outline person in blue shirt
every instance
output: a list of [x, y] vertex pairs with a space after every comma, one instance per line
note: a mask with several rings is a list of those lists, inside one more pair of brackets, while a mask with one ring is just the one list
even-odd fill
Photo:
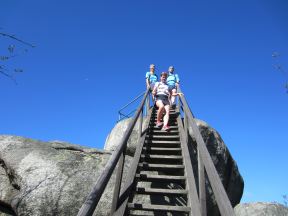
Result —
[[176, 106], [175, 102], [175, 98], [176, 99], [174, 95], [176, 94], [178, 86], [179, 86], [180, 80], [178, 74], [175, 74], [174, 71], [174, 66], [170, 66], [168, 69], [169, 75], [168, 73], [167, 81], [166, 81], [169, 87], [169, 89], [171, 92], [171, 103], [172, 107], [175, 107]]
[[155, 66], [156, 65], [152, 64], [150, 66], [150, 71], [146, 72], [146, 86], [148, 90], [148, 88], [152, 91], [154, 88], [155, 83], [158, 81], [158, 78], [156, 74], [155, 73]]

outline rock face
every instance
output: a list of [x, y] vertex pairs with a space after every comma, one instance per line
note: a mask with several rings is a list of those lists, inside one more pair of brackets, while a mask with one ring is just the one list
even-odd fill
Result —
[[[233, 207], [237, 205], [240, 201], [243, 193], [244, 185], [243, 179], [240, 174], [236, 163], [233, 159], [227, 147], [218, 132], [203, 121], [199, 120], [196, 120], [197, 125], [205, 142], [212, 159], [221, 179]], [[126, 119], [125, 121], [121, 121], [113, 128], [111, 132], [108, 136], [106, 140], [105, 146], [105, 150], [112, 150], [114, 149], [118, 139], [122, 136], [124, 129], [126, 129], [131, 119]], [[208, 215], [216, 216], [220, 214], [211, 188], [207, 180], [206, 183], [206, 190], [208, 194], [206, 196], [208, 200], [207, 205], [207, 209]], [[192, 161], [196, 183], [198, 182], [198, 175], [196, 171], [198, 166], [196, 153], [195, 142], [193, 138], [193, 132], [191, 128], [189, 128], [189, 143], [191, 147], [190, 152], [191, 155], [194, 155], [194, 159]], [[127, 151], [129, 155], [133, 156], [136, 148], [135, 144], [138, 138], [138, 127], [135, 127], [131, 137], [128, 141], [128, 146]]]
[[[242, 176], [241, 176], [236, 163], [233, 159], [227, 147], [223, 141], [219, 133], [205, 122], [200, 120], [196, 120], [196, 123], [199, 129], [208, 150], [211, 156], [215, 166], [217, 170], [221, 180], [233, 207], [240, 203], [241, 198], [243, 193], [244, 186], [244, 182]], [[207, 199], [207, 211], [208, 215], [219, 215], [219, 211], [217, 206], [216, 201], [213, 195], [212, 189], [206, 180], [206, 191], [208, 192]], [[190, 149], [190, 154], [194, 155], [193, 160], [192, 158], [193, 169], [197, 170], [198, 163], [197, 165], [196, 155], [195, 142], [193, 138], [193, 132], [191, 128], [189, 128], [190, 138], [189, 140], [190, 146], [195, 146]], [[198, 176], [197, 172], [194, 172], [196, 180], [198, 183]]]
[[[39, 216], [46, 215], [76, 215], [88, 194], [91, 190], [100, 174], [103, 170], [113, 150], [122, 137], [127, 126], [131, 120], [127, 119], [117, 124], [107, 138], [104, 151], [90, 148], [85, 148], [80, 146], [58, 141], [45, 142], [14, 136], [0, 136], [0, 215], [6, 215], [5, 212], [10, 214]], [[197, 123], [209, 151], [233, 206], [239, 203], [242, 195], [244, 184], [236, 164], [218, 133], [204, 122], [198, 119]], [[115, 181], [114, 173], [111, 179], [107, 186], [94, 215], [101, 216], [109, 215]], [[135, 151], [139, 133], [137, 124], [128, 142], [127, 155], [125, 159], [124, 175], [124, 179], [129, 168], [132, 157]], [[208, 215], [218, 216], [219, 213], [213, 198], [208, 200]], [[191, 147], [190, 154], [195, 154], [193, 135], [191, 128], [189, 142]], [[206, 185], [207, 191], [207, 197], [211, 195], [211, 190], [208, 181]], [[192, 161], [195, 171], [197, 166], [197, 161]], [[198, 172], [194, 172], [196, 179]], [[139, 197], [140, 201], [144, 197]]]
[[237, 205], [234, 209], [235, 211], [236, 216], [287, 216], [288, 214], [288, 208], [280, 204], [276, 203], [269, 203], [258, 202], [254, 203], [245, 203]]
[[[109, 151], [114, 151], [117, 146], [117, 145], [123, 136], [124, 132], [128, 127], [129, 123], [131, 122], [131, 118], [129, 119], [125, 119], [117, 123], [115, 126], [108, 135], [105, 142], [104, 149], [104, 150]], [[130, 156], [133, 156], [135, 152], [137, 146], [137, 142], [139, 137], [139, 121], [137, 121], [133, 130], [127, 143], [127, 147], [126, 154]], [[147, 121], [145, 120], [147, 119], [143, 118], [143, 124]]]
[[[85, 148], [67, 143], [59, 142], [43, 142], [21, 137], [9, 136], [0, 136], [0, 216], [4, 212], [12, 214], [40, 216], [45, 215], [77, 215], [78, 212], [86, 197], [94, 185], [99, 175], [103, 170], [105, 165], [110, 157], [111, 153], [95, 149]], [[97, 209], [94, 215], [108, 215], [111, 203], [112, 196], [111, 192], [115, 181], [113, 177], [108, 184]], [[129, 165], [128, 162], [124, 169], [126, 170]]]

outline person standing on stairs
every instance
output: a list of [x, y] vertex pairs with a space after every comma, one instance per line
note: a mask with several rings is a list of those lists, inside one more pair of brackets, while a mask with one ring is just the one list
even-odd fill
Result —
[[154, 88], [155, 83], [158, 81], [158, 77], [155, 73], [155, 66], [156, 65], [152, 64], [150, 66], [150, 71], [146, 72], [146, 86], [148, 90], [148, 88], [152, 91]]
[[[160, 82], [156, 82], [152, 93], [156, 98], [156, 106], [158, 107], [157, 116], [157, 120], [156, 127], [159, 128], [163, 125], [162, 130], [167, 131], [169, 130], [168, 122], [169, 122], [170, 107], [170, 103], [169, 99], [171, 95], [170, 90], [169, 92], [169, 87], [166, 82], [167, 76], [169, 75], [165, 72], [163, 72], [161, 73]], [[180, 94], [175, 92], [173, 95], [174, 96], [180, 95]], [[161, 122], [162, 117], [164, 112], [165, 112], [165, 114], [163, 118], [163, 122]], [[164, 126], [163, 124], [164, 122]]]
[[171, 96], [170, 101], [171, 99], [171, 104], [172, 108], [175, 108], [176, 105], [175, 100], [176, 99], [175, 94], [177, 93], [177, 89], [179, 85], [180, 81], [178, 74], [174, 74], [174, 66], [169, 66], [168, 70], [169, 74], [168, 73], [167, 83], [169, 87], [169, 91], [171, 92]]
[[[146, 72], [146, 86], [148, 90], [149, 88], [151, 92], [154, 88], [155, 84], [158, 80], [158, 76], [155, 73], [155, 66], [154, 64], [150, 64], [150, 71]], [[152, 99], [154, 102], [154, 98], [155, 100], [153, 93], [152, 95]]]

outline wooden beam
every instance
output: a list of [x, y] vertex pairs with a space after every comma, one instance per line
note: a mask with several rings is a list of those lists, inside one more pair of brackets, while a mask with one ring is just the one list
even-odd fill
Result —
[[[190, 125], [195, 136], [195, 139], [197, 143], [197, 147], [199, 150], [201, 158], [205, 167], [206, 172], [217, 202], [219, 210], [220, 210], [221, 216], [235, 216], [235, 214], [229, 199], [215, 167], [211, 157], [208, 151], [204, 141], [197, 125], [195, 121], [191, 111], [183, 94], [180, 98], [183, 104], [184, 111], [187, 115], [188, 119], [189, 126]], [[179, 87], [179, 92], [181, 92], [180, 88]]]
[[199, 191], [199, 198], [201, 209], [201, 216], [207, 216], [206, 201], [206, 193], [205, 176], [205, 170], [204, 165], [201, 158], [199, 150], [198, 151], [198, 173]]
[[121, 194], [120, 195], [120, 196], [123, 200], [121, 204], [119, 204], [119, 206], [117, 210], [115, 211], [114, 216], [123, 216], [127, 205], [130, 192], [131, 186], [133, 183], [134, 179], [137, 169], [138, 165], [141, 155], [142, 150], [145, 140], [145, 138], [149, 125], [153, 109], [152, 107], [149, 111], [145, 124], [144, 129], [145, 132], [139, 140], [137, 146], [131, 166], [128, 172], [126, 181], [125, 181], [123, 189]]
[[191, 162], [191, 158], [189, 152], [188, 145], [188, 137], [187, 137], [182, 124], [182, 120], [180, 114], [177, 119], [179, 130], [181, 144], [182, 148], [182, 152], [184, 160], [186, 176], [187, 181], [188, 193], [188, 198], [189, 206], [191, 207], [191, 211], [190, 215], [197, 216], [201, 216], [200, 209], [200, 207], [195, 179], [193, 171], [193, 167]]
[[133, 119], [128, 126], [122, 138], [119, 142], [117, 146], [106, 165], [103, 172], [101, 174], [98, 178], [96, 183], [87, 197], [85, 201], [79, 211], [77, 215], [78, 216], [89, 216], [93, 215], [93, 213], [107, 185], [120, 157], [127, 145], [127, 142], [141, 112], [144, 106], [145, 101], [149, 92], [149, 89], [147, 89], [143, 99], [135, 114]]
[[115, 183], [113, 195], [113, 198], [111, 208], [110, 215], [112, 216], [114, 213], [117, 207], [118, 203], [119, 195], [121, 186], [123, 170], [125, 160], [125, 156], [124, 151], [121, 155], [121, 156], [118, 163], [116, 178]]

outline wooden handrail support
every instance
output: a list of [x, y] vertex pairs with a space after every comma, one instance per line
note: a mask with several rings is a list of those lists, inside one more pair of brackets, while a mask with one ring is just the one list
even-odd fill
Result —
[[147, 89], [141, 103], [138, 108], [136, 113], [133, 118], [133, 119], [129, 124], [124, 134], [122, 139], [119, 142], [117, 146], [106, 165], [103, 172], [101, 174], [98, 178], [96, 183], [87, 197], [85, 201], [79, 211], [77, 215], [78, 216], [89, 216], [93, 215], [93, 213], [103, 193], [118, 162], [120, 157], [126, 148], [127, 144], [127, 142], [137, 121], [140, 114], [141, 113], [145, 103], [145, 101], [149, 93], [149, 89]]
[[[183, 106], [184, 113], [187, 120], [185, 120], [192, 129], [197, 145], [198, 153], [201, 156], [197, 158], [202, 160], [203, 165], [199, 167], [204, 166], [210, 183], [216, 199], [217, 204], [221, 214], [221, 216], [235, 216], [235, 214], [229, 199], [219, 176], [207, 148], [198, 127], [195, 121], [191, 111], [184, 96], [185, 95], [181, 95], [180, 100]], [[181, 89], [179, 87], [177, 91], [181, 93]], [[202, 182], [202, 186], [205, 183], [203, 182]], [[202, 181], [203, 181], [203, 175], [202, 177]], [[200, 203], [201, 205], [201, 200]], [[202, 214], [203, 216], [203, 211]]]
[[123, 189], [119, 197], [120, 200], [122, 200], [117, 209], [115, 209], [113, 216], [123, 216], [125, 212], [126, 207], [128, 202], [129, 195], [137, 169], [138, 163], [140, 159], [142, 150], [144, 143], [147, 130], [147, 129], [149, 126], [150, 121], [152, 113], [152, 109], [150, 109], [147, 116], [147, 119], [144, 125], [144, 132], [146, 129], [146, 132], [142, 134], [138, 141], [136, 150], [134, 154], [133, 161], [132, 159], [131, 165], [128, 171], [127, 178], [124, 184]]

